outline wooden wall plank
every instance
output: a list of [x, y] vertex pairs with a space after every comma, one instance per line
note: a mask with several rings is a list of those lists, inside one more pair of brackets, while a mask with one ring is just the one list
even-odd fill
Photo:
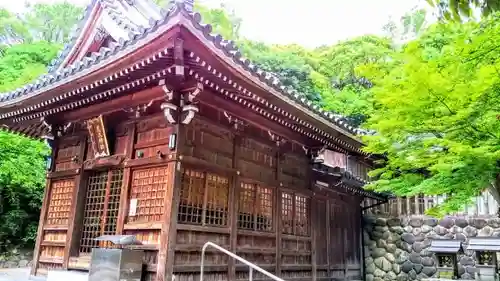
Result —
[[79, 158], [78, 160], [80, 165], [79, 169], [79, 173], [75, 179], [75, 187], [73, 191], [72, 204], [71, 202], [70, 222], [68, 227], [67, 238], [65, 247], [65, 251], [63, 263], [63, 268], [67, 269], [68, 267], [70, 255], [73, 254], [81, 232], [79, 230], [81, 226], [83, 212], [79, 212], [85, 202], [85, 185], [86, 181], [84, 177], [85, 173], [83, 168], [83, 164], [85, 160], [85, 156], [87, 141], [87, 136], [80, 136], [80, 143]]
[[[31, 271], [31, 275], [36, 275], [36, 272], [39, 265], [39, 257], [41, 248], [41, 244], [43, 237], [43, 228], [45, 223], [48, 205], [50, 198], [50, 189], [52, 181], [51, 179], [47, 178], [46, 183], [44, 194], [44, 198], [42, 204], [40, 214], [39, 224], [37, 234], [33, 256], [33, 261]], [[56, 138], [53, 142], [53, 147], [51, 156], [52, 162], [52, 167], [50, 167], [49, 172], [53, 172], [55, 167], [55, 161], [58, 149], [58, 139]]]

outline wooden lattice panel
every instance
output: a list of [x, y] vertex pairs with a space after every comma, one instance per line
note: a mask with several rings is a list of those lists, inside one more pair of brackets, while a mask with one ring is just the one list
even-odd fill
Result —
[[228, 205], [229, 183], [228, 178], [209, 173], [187, 169], [183, 172], [178, 217], [178, 223], [207, 225], [214, 226], [226, 226], [228, 219]]
[[199, 245], [200, 249], [208, 241], [212, 242], [223, 247], [229, 247], [229, 236], [226, 234], [215, 233], [203, 232], [183, 230], [178, 230], [176, 237], [176, 245]]
[[310, 235], [310, 199], [304, 196], [296, 195], [295, 198], [295, 235], [306, 236]]
[[[276, 263], [276, 255], [275, 253], [271, 253], [267, 252], [269, 253], [238, 253], [239, 256], [246, 260], [258, 265], [265, 266], [267, 266], [272, 265]], [[243, 264], [242, 262], [236, 261], [236, 264]]]
[[128, 230], [124, 233], [127, 235], [135, 235], [137, 240], [141, 242], [141, 244], [146, 245], [157, 245], [159, 244], [160, 236], [160, 230]]
[[[189, 252], [176, 252], [174, 256], [174, 265], [199, 265], [201, 262], [201, 254], [197, 251]], [[215, 252], [206, 252], [205, 255], [205, 265], [224, 265], [228, 263], [228, 256], [224, 254]]]
[[40, 260], [58, 261], [62, 261], [62, 259], [64, 255], [64, 247], [54, 246], [41, 246], [40, 255]]
[[82, 230], [82, 235], [80, 241], [80, 253], [90, 253], [92, 248], [100, 246], [108, 246], [93, 240], [102, 235], [116, 235], [117, 219], [119, 209], [120, 195], [123, 177], [123, 170], [115, 170], [110, 171], [96, 172], [89, 176], [87, 183], [86, 202], [84, 212], [84, 216]]
[[202, 224], [202, 217], [204, 201], [205, 179], [205, 173], [197, 171], [186, 169], [182, 176], [182, 182], [180, 196], [180, 201], [178, 213], [178, 223], [195, 224]]
[[[223, 273], [217, 272], [205, 272], [203, 276], [203, 281], [228, 281], [228, 276], [226, 272], [221, 272]], [[175, 280], [178, 281], [191, 281], [200, 280], [200, 274], [198, 273], [175, 273], [174, 271], [174, 275], [176, 276]]]
[[293, 234], [293, 194], [285, 192], [282, 192], [281, 197], [281, 209], [282, 229], [282, 233], [287, 234]]
[[161, 221], [165, 200], [165, 194], [168, 184], [168, 167], [158, 167], [160, 168], [142, 169], [133, 171], [132, 176], [132, 181], [130, 195], [130, 200], [137, 199], [137, 207], [135, 212], [135, 216], [128, 216], [128, 222], [144, 222]]
[[276, 241], [275, 237], [265, 237], [255, 236], [243, 235], [239, 234], [237, 237], [237, 245], [238, 249], [256, 248], [257, 249], [272, 249], [276, 247]]
[[67, 233], [66, 230], [61, 231], [51, 230], [45, 230], [43, 236], [43, 241], [52, 242], [62, 242], [62, 243], [66, 242]]
[[310, 199], [307, 197], [287, 192], [282, 192], [281, 200], [282, 218], [282, 233], [300, 236], [310, 236]]
[[[248, 270], [244, 270], [242, 271], [237, 271], [236, 274], [236, 280], [241, 281], [248, 281], [249, 279], [249, 274]], [[253, 274], [253, 280], [266, 281], [271, 281], [274, 280], [261, 273], [257, 271], [254, 271]], [[275, 270], [272, 268], [265, 268], [267, 271], [274, 274]]]
[[285, 280], [291, 280], [295, 279], [300, 280], [312, 280], [312, 271], [310, 270], [308, 271], [303, 270], [299, 271], [282, 271], [281, 275], [279, 276]]
[[229, 178], [219, 176], [214, 174], [208, 173], [206, 177], [206, 186], [205, 190], [206, 196], [205, 221], [205, 225], [218, 226], [226, 226], [228, 222], [228, 210], [229, 188]]
[[256, 184], [241, 183], [239, 198], [238, 228], [243, 229], [259, 231], [273, 231], [273, 189], [256, 185]]
[[75, 186], [74, 179], [68, 179], [62, 180], [54, 181], [51, 186], [50, 197], [47, 214], [46, 223], [48, 225], [68, 225], [73, 193]]

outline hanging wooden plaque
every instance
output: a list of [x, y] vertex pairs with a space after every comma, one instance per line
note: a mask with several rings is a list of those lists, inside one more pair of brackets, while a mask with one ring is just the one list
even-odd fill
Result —
[[111, 155], [110, 154], [108, 142], [102, 116], [101, 114], [100, 116], [87, 120], [87, 127], [89, 134], [90, 139], [94, 153], [94, 157], [97, 158], [107, 156]]

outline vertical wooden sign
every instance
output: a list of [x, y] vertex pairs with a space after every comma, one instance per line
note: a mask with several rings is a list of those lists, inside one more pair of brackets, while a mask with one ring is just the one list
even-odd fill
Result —
[[107, 156], [111, 155], [110, 154], [108, 142], [104, 125], [102, 115], [98, 115], [100, 116], [87, 120], [87, 128], [89, 133], [89, 137], [91, 142], [94, 153], [94, 157], [97, 158]]

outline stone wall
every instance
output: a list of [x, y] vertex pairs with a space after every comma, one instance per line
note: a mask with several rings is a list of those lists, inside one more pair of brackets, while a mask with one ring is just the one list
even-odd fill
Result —
[[[364, 248], [366, 275], [366, 281], [399, 280], [413, 280], [436, 277], [437, 268], [436, 267], [437, 261], [434, 254], [428, 251], [431, 239], [459, 239], [467, 243], [468, 237], [488, 237], [493, 236], [500, 237], [500, 218], [494, 218], [486, 219], [482, 218], [446, 217], [441, 220], [433, 218], [418, 216], [403, 218], [388, 218], [369, 216], [364, 216]], [[475, 265], [475, 256], [474, 252], [466, 250], [464, 254], [458, 256], [458, 272], [461, 279], [474, 279], [473, 269]]]
[[0, 268], [19, 268], [30, 267], [31, 265], [32, 260], [33, 256], [33, 251], [31, 250], [21, 250], [15, 249], [8, 252], [0, 253]]

